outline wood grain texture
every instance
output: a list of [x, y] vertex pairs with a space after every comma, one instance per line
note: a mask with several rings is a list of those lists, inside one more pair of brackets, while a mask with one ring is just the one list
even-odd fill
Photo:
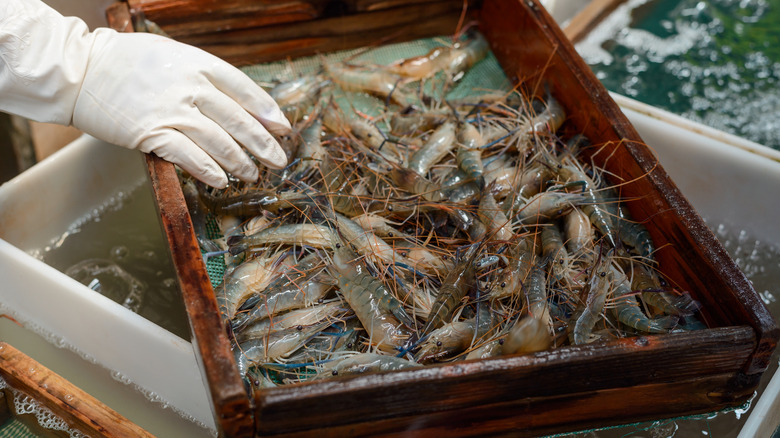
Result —
[[[325, 424], [345, 426], [357, 422], [369, 423], [397, 417], [416, 416], [420, 422], [425, 422], [427, 417], [445, 412], [467, 411], [484, 405], [522, 400], [529, 412], [541, 414], [535, 405], [536, 401], [580, 393], [622, 388], [627, 399], [634, 387], [662, 382], [673, 382], [713, 375], [730, 374], [732, 378], [754, 349], [754, 333], [750, 327], [735, 327], [659, 336], [636, 337], [605, 343], [563, 348], [527, 355], [428, 367], [401, 372], [368, 375], [261, 391], [256, 395], [258, 434], [295, 432], [318, 428]], [[749, 395], [758, 381], [737, 379], [721, 388], [710, 387], [705, 393], [718, 392], [718, 403], [736, 403]], [[460, 415], [451, 415], [450, 421], [460, 425]], [[294, 413], [307, 412], [305, 419]], [[704, 400], [700, 394], [691, 396]]]
[[147, 163], [161, 221], [170, 249], [194, 339], [193, 343], [209, 392], [217, 424], [222, 435], [229, 437], [241, 437], [252, 436], [253, 418], [248, 398], [243, 386], [234, 357], [231, 352], [227, 333], [220, 317], [214, 291], [210, 282], [193, 229], [178, 177], [173, 164], [147, 153]]
[[[214, 0], [183, 1], [159, 0], [130, 0], [130, 11], [136, 20], [144, 18], [151, 20], [173, 38], [201, 48], [235, 65], [243, 65], [375, 45], [386, 41], [399, 42], [435, 35], [451, 34], [455, 32], [463, 11], [463, 2], [459, 0], [440, 0], [412, 1], [408, 0], [333, 2], [310, 1], [250, 2], [246, 0], [229, 0], [225, 2]], [[273, 9], [280, 15], [268, 14], [267, 8]]]
[[71, 427], [89, 436], [98, 436], [110, 438], [154, 437], [149, 433], [93, 397], [8, 344], [0, 341], [0, 375], [11, 388], [31, 398], [67, 423]]
[[[739, 401], [725, 403], [712, 400], [707, 394], [708, 388], [726, 385], [733, 377], [728, 374], [633, 386], [630, 390], [630, 398], [626, 388], [614, 388], [530, 399], [519, 398], [501, 402], [480, 404], [472, 407], [427, 413], [423, 415], [401, 415], [370, 422], [360, 422], [360, 418], [355, 418], [355, 423], [339, 425], [324, 425], [316, 431], [316, 437], [335, 438], [365, 436], [387, 437], [391, 436], [442, 437], [491, 436], [534, 437], [608, 427], [617, 425], [675, 417], [684, 412], [690, 415], [710, 412], [742, 404], [752, 396], [752, 392], [743, 394]], [[312, 436], [312, 430], [281, 432], [274, 430], [262, 430], [262, 436], [300, 438]]]

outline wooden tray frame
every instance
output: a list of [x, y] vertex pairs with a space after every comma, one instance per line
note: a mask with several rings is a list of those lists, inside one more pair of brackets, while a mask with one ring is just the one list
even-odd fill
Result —
[[[526, 90], [539, 96], [547, 85], [569, 114], [566, 126], [606, 146], [592, 157], [622, 179], [621, 196], [640, 200], [626, 203], [634, 218], [647, 223], [658, 250], [657, 257], [665, 273], [680, 290], [688, 290], [703, 304], [702, 317], [712, 329], [692, 332], [630, 338], [592, 345], [566, 347], [534, 354], [428, 367], [420, 369], [319, 382], [259, 391], [251, 401], [246, 396], [234, 362], [173, 166], [153, 156], [148, 157], [149, 170], [162, 221], [170, 244], [195, 340], [196, 350], [210, 393], [218, 426], [223, 436], [279, 435], [304, 437], [316, 431], [319, 436], [414, 433], [419, 436], [509, 434], [516, 436], [533, 436], [714, 411], [742, 404], [752, 396], [775, 348], [780, 330], [752, 286], [656, 160], [649, 149], [546, 11], [534, 0], [493, 0], [482, 3], [479, 13], [480, 28], [507, 75]], [[114, 28], [127, 29], [131, 17], [126, 5], [120, 4], [107, 13]]]

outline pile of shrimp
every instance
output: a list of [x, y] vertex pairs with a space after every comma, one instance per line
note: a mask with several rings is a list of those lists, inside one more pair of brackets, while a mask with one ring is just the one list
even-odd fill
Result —
[[[234, 181], [226, 191], [212, 192], [182, 175], [183, 188], [203, 252], [207, 255], [226, 253], [226, 274], [215, 291], [221, 317], [232, 340], [237, 365], [248, 387], [261, 387], [368, 372], [410, 368], [428, 364], [520, 354], [641, 334], [701, 328], [694, 299], [668, 286], [654, 259], [655, 247], [646, 227], [631, 219], [616, 187], [608, 185], [606, 172], [584, 160], [582, 151], [598, 147], [582, 136], [558, 137], [567, 114], [553, 96], [531, 100], [512, 90], [489, 90], [474, 98], [457, 100], [440, 97], [489, 52], [482, 36], [473, 33], [424, 55], [383, 66], [324, 61], [320, 72], [277, 84], [270, 92], [294, 124], [294, 134], [281, 140], [290, 164], [283, 170], [264, 169], [257, 185]], [[349, 95], [372, 95], [384, 104], [381, 113], [371, 117], [350, 107]], [[203, 224], [214, 216], [224, 237], [210, 240]]]

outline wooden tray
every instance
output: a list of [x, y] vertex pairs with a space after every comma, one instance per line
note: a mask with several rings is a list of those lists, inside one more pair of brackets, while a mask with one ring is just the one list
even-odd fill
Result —
[[[7, 387], [0, 391], [0, 402], [7, 403], [7, 408], [0, 407], [0, 417], [14, 407], [14, 398], [20, 397], [32, 400], [38, 405], [46, 409], [64, 422], [67, 426], [91, 437], [126, 438], [134, 437], [141, 438], [154, 438], [149, 433], [69, 382], [5, 342], [0, 342], [0, 376]], [[32, 417], [23, 419], [32, 429], [42, 433], [46, 436], [69, 436], [49, 429], [43, 429], [33, 415], [16, 412], [10, 412], [21, 417]]]
[[[150, 174], [180, 280], [206, 382], [210, 389], [217, 423], [225, 436], [277, 435], [306, 436], [315, 431], [322, 436], [410, 433], [426, 436], [510, 434], [520, 436], [533, 436], [714, 411], [742, 404], [752, 396], [780, 334], [776, 324], [751, 285], [669, 177], [547, 12], [535, 0], [493, 0], [482, 3], [476, 14], [479, 26], [507, 75], [531, 94], [541, 95], [546, 84], [568, 112], [567, 130], [581, 132], [595, 142], [608, 144], [592, 159], [624, 181], [621, 196], [640, 199], [626, 204], [635, 219], [646, 223], [658, 248], [657, 258], [666, 277], [704, 304], [701, 316], [711, 329], [691, 332], [629, 338], [603, 344], [565, 347], [536, 354], [427, 367], [420, 369], [261, 390], [252, 401], [247, 399], [230, 351], [173, 166], [149, 156]], [[129, 23], [126, 11], [116, 9], [110, 22]]]

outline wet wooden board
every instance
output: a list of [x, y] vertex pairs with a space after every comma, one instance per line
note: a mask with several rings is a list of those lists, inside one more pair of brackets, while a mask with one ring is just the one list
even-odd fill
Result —
[[463, 2], [459, 0], [432, 0], [422, 1], [400, 0], [362, 0], [337, 2], [315, 1], [267, 1], [251, 2], [244, 0], [219, 1], [215, 0], [182, 1], [160, 0], [129, 0], [130, 13], [136, 21], [147, 19], [155, 23], [164, 32], [180, 41], [199, 47], [236, 65], [244, 65], [367, 46], [382, 41], [402, 42], [427, 36], [451, 33], [462, 19]]
[[[61, 419], [71, 427], [89, 436], [136, 438], [154, 437], [149, 433], [52, 371], [46, 368], [8, 344], [0, 341], [0, 375], [10, 388], [29, 397]], [[6, 391], [6, 397], [10, 399]]]
[[[676, 289], [689, 292], [704, 305], [701, 316], [710, 329], [694, 332], [638, 337], [590, 345], [565, 347], [537, 354], [435, 366], [415, 370], [301, 384], [256, 392], [251, 409], [249, 400], [240, 401], [240, 378], [227, 365], [233, 362], [208, 284], [200, 284], [205, 271], [172, 166], [150, 157], [150, 171], [182, 286], [205, 375], [215, 407], [215, 416], [225, 436], [250, 436], [252, 428], [260, 435], [305, 436], [316, 432], [321, 436], [399, 435], [411, 432], [421, 436], [505, 434], [531, 436], [711, 411], [741, 404], [753, 393], [774, 349], [780, 332], [752, 286], [671, 180], [611, 98], [546, 11], [532, 0], [494, 0], [482, 3], [475, 16], [505, 72], [527, 96], [542, 96], [548, 88], [567, 110], [568, 118], [563, 128], [566, 133], [585, 133], [596, 146], [590, 151], [594, 163], [609, 170], [633, 217], [647, 225], [656, 243], [661, 269]], [[262, 31], [225, 31], [226, 46], [274, 59], [298, 54], [299, 44], [291, 34], [283, 42], [241, 43], [241, 38], [264, 38]], [[239, 53], [227, 52], [224, 57], [240, 65]], [[410, 32], [400, 17], [395, 32]], [[216, 42], [205, 39], [196, 41], [207, 46]]]

